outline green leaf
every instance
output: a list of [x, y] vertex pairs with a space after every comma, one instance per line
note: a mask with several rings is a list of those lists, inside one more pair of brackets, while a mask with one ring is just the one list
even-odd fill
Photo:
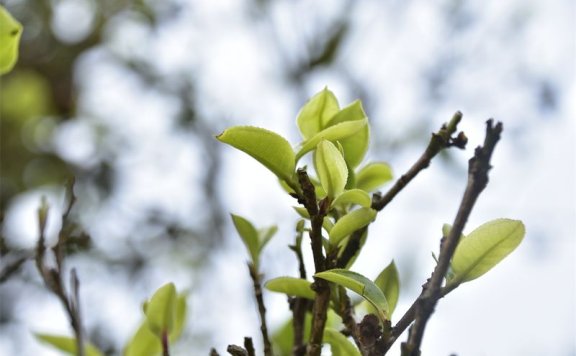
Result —
[[250, 155], [261, 163], [271, 171], [279, 178], [291, 185], [296, 162], [294, 152], [289, 142], [281, 136], [271, 131], [265, 129], [249, 126], [237, 126], [226, 129], [223, 133], [215, 137], [220, 141], [228, 144]]
[[291, 277], [278, 277], [265, 282], [265, 288], [273, 292], [283, 293], [292, 296], [300, 297], [309, 299], [313, 300], [315, 297], [315, 292], [311, 288], [311, 283], [308, 281], [303, 279]]
[[344, 122], [331, 126], [319, 132], [309, 139], [301, 143], [301, 145], [296, 155], [296, 162], [304, 155], [315, 148], [321, 140], [336, 141], [341, 140], [352, 135], [353, 135], [362, 129], [367, 125], [367, 119], [363, 120]]
[[314, 155], [314, 163], [321, 185], [329, 198], [334, 198], [344, 191], [348, 175], [348, 170], [346, 164], [342, 155], [336, 146], [329, 141], [322, 140], [318, 145]]
[[359, 189], [351, 189], [344, 192], [336, 197], [336, 199], [332, 202], [332, 206], [339, 207], [343, 208], [349, 205], [358, 205], [367, 208], [371, 206], [371, 199], [369, 195], [366, 191]]
[[169, 340], [174, 343], [181, 335], [184, 328], [187, 315], [187, 293], [182, 293], [177, 296], [176, 304], [175, 319], [174, 326], [172, 330], [169, 335]]
[[[354, 134], [342, 139], [339, 141], [343, 148], [344, 152], [344, 157], [349, 167], [354, 168], [358, 166], [362, 161], [368, 149], [369, 143], [369, 136], [370, 132], [368, 123], [363, 128], [359, 130]], [[363, 109], [361, 102], [357, 100], [340, 111], [331, 119], [327, 126], [329, 127], [343, 122], [360, 121], [367, 122], [367, 116]]]
[[[78, 354], [76, 344], [76, 339], [71, 337], [38, 333], [34, 333], [35, 337], [41, 341], [51, 345], [52, 346], [73, 356]], [[103, 353], [97, 348], [89, 342], [85, 342], [85, 352], [86, 356], [103, 356]]]
[[145, 312], [148, 326], [153, 333], [160, 337], [165, 333], [170, 334], [174, 327], [176, 318], [177, 299], [175, 287], [173, 283], [168, 283], [158, 289], [150, 299], [146, 305]]
[[267, 244], [276, 233], [278, 231], [278, 227], [276, 225], [265, 228], [258, 229], [258, 244], [259, 242], [258, 252], [260, 253]]
[[316, 273], [314, 277], [324, 279], [337, 284], [351, 290], [360, 295], [372, 305], [377, 311], [379, 318], [383, 321], [389, 319], [389, 308], [388, 303], [384, 294], [376, 284], [361, 274], [344, 269], [332, 269], [327, 271]]
[[331, 244], [336, 245], [344, 238], [359, 229], [367, 225], [374, 220], [377, 214], [376, 210], [369, 208], [365, 208], [363, 207], [346, 214], [337, 221], [330, 232], [329, 236]]
[[398, 271], [393, 260], [378, 276], [374, 281], [377, 286], [382, 290], [385, 296], [388, 303], [389, 309], [389, 315], [391, 316], [393, 313], [397, 304], [399, 297], [400, 282], [399, 278]]
[[323, 336], [323, 341], [331, 345], [332, 356], [361, 356], [360, 352], [348, 338], [338, 331], [332, 328], [325, 328]]
[[160, 338], [152, 332], [148, 326], [145, 320], [140, 326], [137, 331], [134, 335], [129, 343], [125, 347], [123, 355], [126, 356], [139, 356], [144, 355], [155, 356], [161, 354], [162, 348]]
[[461, 238], [453, 256], [451, 265], [453, 276], [448, 284], [455, 285], [475, 279], [481, 276], [490, 270], [514, 250], [521, 242], [525, 234], [525, 228], [522, 222], [518, 220], [504, 219], [496, 219], [482, 225], [473, 231], [467, 236]]
[[323, 129], [330, 118], [339, 111], [339, 104], [334, 94], [326, 88], [324, 89], [312, 97], [302, 108], [297, 119], [297, 124], [304, 139], [310, 138]]
[[257, 264], [259, 257], [259, 253], [260, 249], [259, 244], [259, 233], [250, 221], [238, 215], [231, 214], [232, 219], [237, 231], [245, 245], [251, 257], [253, 263]]
[[12, 70], [17, 61], [18, 57], [19, 43], [23, 28], [21, 24], [6, 10], [4, 6], [0, 5], [0, 75], [7, 73]]
[[365, 191], [371, 192], [377, 189], [389, 181], [393, 178], [392, 170], [388, 164], [383, 162], [379, 162], [375, 163], [372, 163], [365, 166], [358, 172], [356, 174], [356, 187]]

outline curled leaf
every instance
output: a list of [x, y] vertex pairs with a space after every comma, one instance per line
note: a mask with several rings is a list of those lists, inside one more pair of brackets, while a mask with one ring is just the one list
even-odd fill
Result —
[[314, 155], [314, 164], [321, 184], [328, 197], [334, 198], [344, 191], [348, 175], [348, 171], [346, 164], [342, 155], [336, 146], [329, 141], [322, 140], [318, 145]]
[[339, 104], [334, 94], [326, 88], [324, 89], [312, 97], [302, 108], [297, 119], [297, 124], [304, 139], [308, 139], [310, 138], [323, 129], [330, 118], [339, 111]]
[[[368, 149], [369, 143], [369, 136], [370, 132], [369, 125], [366, 125], [354, 134], [340, 140], [339, 141], [342, 146], [344, 153], [344, 157], [349, 167], [354, 168], [358, 166], [362, 161]], [[360, 100], [356, 100], [351, 104], [340, 111], [331, 119], [327, 126], [329, 127], [343, 122], [358, 121], [367, 121], [367, 116], [363, 108]]]
[[399, 298], [400, 282], [398, 271], [393, 260], [378, 276], [374, 281], [377, 286], [382, 290], [385, 296], [388, 303], [390, 316], [393, 314]]

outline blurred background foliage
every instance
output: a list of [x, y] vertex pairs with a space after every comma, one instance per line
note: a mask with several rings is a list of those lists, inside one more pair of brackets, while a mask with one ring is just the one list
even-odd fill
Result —
[[[304, 1], [258, 0], [202, 2], [177, 0], [50, 0], [6, 0], [2, 2], [24, 26], [19, 61], [15, 70], [1, 78], [0, 180], [2, 232], [0, 239], [0, 331], [7, 349], [21, 355], [35, 352], [26, 328], [47, 325], [41, 321], [31, 324], [27, 321], [46, 305], [56, 311], [39, 319], [58, 318], [60, 327], [66, 333], [66, 320], [42, 288], [30, 260], [36, 229], [33, 212], [41, 194], [49, 196], [53, 210], [53, 232], [57, 230], [57, 217], [66, 183], [74, 178], [78, 201], [73, 215], [84, 232], [74, 242], [70, 263], [79, 267], [86, 302], [87, 328], [92, 341], [110, 354], [116, 354], [139, 316], [129, 317], [129, 326], [109, 326], [112, 320], [127, 311], [94, 306], [104, 295], [96, 291], [105, 286], [107, 295], [125, 305], [135, 306], [165, 278], [186, 281], [187, 285], [202, 285], [202, 268], [210, 268], [214, 248], [224, 245], [232, 190], [245, 191], [245, 183], [223, 174], [222, 148], [212, 137], [230, 124], [255, 124], [295, 135], [294, 117], [300, 104], [328, 83], [347, 102], [360, 97], [373, 123], [372, 145], [379, 159], [398, 160], [427, 139], [429, 133], [459, 108], [480, 123], [495, 112], [505, 119], [509, 135], [519, 137], [518, 151], [530, 152], [522, 137], [531, 123], [556, 117], [562, 109], [565, 92], [571, 83], [561, 74], [570, 58], [558, 63], [558, 54], [532, 32], [544, 7], [517, 1], [501, 10], [496, 21], [482, 4], [450, 0], [425, 5], [416, 2], [322, 1], [314, 4]], [[194, 329], [187, 344], [206, 347], [211, 343], [209, 326]], [[464, 162], [455, 163], [445, 156], [446, 167], [462, 173]], [[508, 91], [506, 103], [485, 98], [494, 89], [493, 97]], [[534, 53], [544, 53], [541, 66], [535, 66]], [[263, 113], [280, 117], [251, 120]], [[32, 302], [38, 307], [25, 309]]]

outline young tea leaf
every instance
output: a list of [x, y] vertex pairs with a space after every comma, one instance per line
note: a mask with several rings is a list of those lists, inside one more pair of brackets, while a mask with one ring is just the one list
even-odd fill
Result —
[[361, 356], [360, 352], [349, 339], [336, 329], [330, 328], [325, 328], [323, 336], [323, 341], [327, 343], [331, 346], [332, 356]]
[[250, 221], [238, 215], [231, 214], [232, 219], [237, 231], [245, 245], [251, 257], [253, 263], [257, 263], [259, 256], [260, 247], [259, 246], [259, 233]]
[[278, 231], [278, 227], [276, 225], [265, 228], [258, 229], [258, 242], [259, 244], [258, 251], [260, 254], [262, 250], [276, 233]]
[[337, 207], [345, 207], [348, 205], [358, 205], [366, 208], [370, 207], [371, 203], [371, 199], [369, 195], [366, 191], [359, 189], [351, 189], [344, 192], [336, 197], [336, 199], [332, 202], [332, 206]]
[[173, 329], [176, 317], [177, 299], [175, 287], [173, 283], [168, 283], [157, 290], [147, 303], [145, 311], [148, 326], [153, 333], [159, 337], [166, 333], [169, 334]]
[[291, 277], [277, 277], [266, 282], [264, 287], [270, 291], [287, 294], [285, 295], [300, 297], [313, 300], [315, 297], [315, 292], [311, 288], [311, 283], [308, 281], [303, 279]]
[[449, 282], [452, 286], [475, 279], [481, 276], [490, 270], [515, 249], [521, 242], [525, 234], [525, 228], [522, 222], [518, 220], [504, 219], [496, 219], [482, 225], [473, 231], [467, 236], [462, 237], [455, 251], [451, 265], [453, 276]]
[[[71, 337], [39, 333], [35, 333], [35, 337], [39, 340], [48, 344], [73, 356], [78, 355], [76, 343], [76, 339]], [[99, 350], [93, 345], [87, 341], [84, 346], [86, 356], [103, 356], [103, 353]]]
[[22, 25], [6, 10], [4, 6], [0, 5], [0, 76], [12, 70], [17, 61], [18, 57], [19, 45], [20, 39], [23, 29]]
[[310, 138], [323, 129], [330, 118], [339, 111], [339, 104], [334, 94], [325, 87], [323, 90], [312, 97], [302, 108], [297, 119], [297, 124], [304, 139], [308, 139]]
[[249, 126], [237, 126], [226, 129], [223, 133], [215, 137], [220, 141], [228, 144], [250, 155], [261, 163], [271, 171], [279, 178], [290, 184], [292, 180], [296, 162], [294, 152], [289, 142], [281, 136], [271, 131], [265, 129]]
[[389, 320], [389, 308], [388, 303], [384, 294], [376, 284], [361, 274], [344, 269], [334, 269], [317, 273], [313, 277], [324, 279], [337, 284], [351, 290], [360, 295], [372, 305], [376, 310], [379, 317], [382, 321]]
[[389, 315], [391, 316], [393, 313], [397, 304], [399, 297], [400, 282], [399, 278], [398, 271], [393, 260], [378, 276], [374, 281], [377, 286], [382, 290], [385, 296], [388, 303], [389, 309]]
[[353, 232], [367, 225], [375, 219], [377, 212], [373, 209], [363, 207], [346, 214], [337, 221], [331, 230], [329, 236], [331, 244], [336, 245], [344, 238]]
[[367, 124], [367, 119], [362, 120], [343, 122], [329, 127], [319, 132], [315, 135], [302, 143], [296, 155], [296, 161], [297, 161], [308, 152], [314, 149], [322, 140], [335, 141], [341, 140], [354, 134], [363, 129]]
[[392, 179], [393, 177], [392, 171], [390, 167], [387, 163], [379, 162], [375, 163], [372, 163], [365, 166], [358, 172], [356, 174], [356, 187], [365, 191], [371, 192], [377, 189]]
[[135, 356], [148, 355], [153, 356], [160, 355], [162, 350], [162, 346], [160, 338], [152, 332], [148, 326], [145, 320], [140, 326], [130, 341], [126, 346], [123, 355], [126, 356]]
[[339, 150], [330, 141], [322, 140], [318, 145], [314, 155], [314, 164], [322, 186], [327, 195], [332, 199], [342, 193], [346, 184], [348, 173], [346, 163]]
[[[368, 149], [369, 143], [369, 133], [370, 135], [369, 125], [365, 125], [363, 128], [352, 135], [342, 139], [339, 141], [343, 149], [345, 159], [349, 167], [354, 168], [358, 166], [362, 161]], [[367, 116], [363, 109], [361, 102], [358, 99], [351, 104], [344, 108], [333, 117], [328, 124], [327, 127], [339, 124], [340, 123], [354, 121], [367, 121]]]

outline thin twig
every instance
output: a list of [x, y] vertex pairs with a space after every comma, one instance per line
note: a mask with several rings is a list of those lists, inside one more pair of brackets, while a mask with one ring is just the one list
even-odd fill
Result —
[[491, 118], [486, 124], [486, 134], [483, 146], [477, 147], [474, 155], [469, 162], [468, 181], [466, 189], [450, 232], [441, 244], [441, 249], [437, 264], [429, 281], [425, 284], [422, 292], [416, 302], [414, 323], [410, 330], [407, 342], [402, 344], [402, 355], [411, 356], [419, 356], [421, 344], [427, 322], [433, 312], [438, 300], [442, 297], [442, 284], [463, 230], [477, 199], [488, 183], [488, 173], [491, 167], [490, 160], [496, 144], [500, 138], [502, 130], [502, 124], [498, 123], [494, 126]]
[[[449, 123], [443, 125], [438, 132], [433, 133], [429, 143], [423, 154], [410, 168], [406, 173], [402, 175], [388, 191], [385, 195], [374, 194], [371, 206], [375, 210], [380, 211], [390, 203], [404, 187], [414, 179], [420, 172], [428, 167], [435, 156], [444, 149], [453, 146], [460, 148], [464, 148], [468, 140], [462, 131], [456, 137], [452, 137], [457, 130], [457, 126], [462, 118], [462, 113], [457, 111], [453, 116]], [[362, 236], [368, 231], [366, 226], [352, 233], [337, 263], [337, 268], [344, 268], [360, 249]]]
[[249, 272], [251, 277], [253, 281], [254, 292], [258, 307], [259, 314], [261, 323], [261, 332], [263, 340], [264, 350], [264, 356], [273, 356], [272, 346], [269, 338], [267, 325], [266, 320], [266, 310], [263, 298], [261, 283], [261, 276], [253, 263], [248, 263]]

